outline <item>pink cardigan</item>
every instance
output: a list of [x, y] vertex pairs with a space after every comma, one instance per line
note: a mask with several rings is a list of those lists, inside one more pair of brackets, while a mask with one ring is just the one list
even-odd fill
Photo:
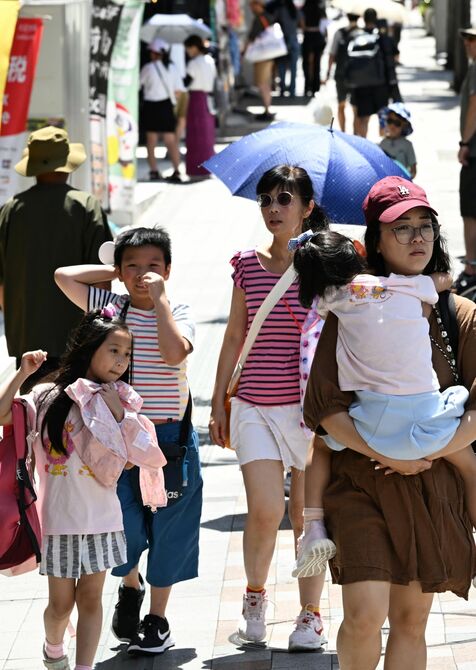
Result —
[[64, 390], [78, 407], [85, 426], [72, 438], [75, 448], [82, 461], [91, 468], [99, 482], [105, 486], [114, 486], [128, 461], [140, 467], [140, 487], [144, 505], [150, 506], [154, 512], [159, 507], [166, 506], [167, 502], [162, 468], [167, 462], [158, 444], [154, 424], [146, 417], [138, 413], [142, 405], [142, 399], [131, 386], [123, 382], [116, 382], [115, 386], [125, 410], [123, 422], [117, 423], [99, 392], [101, 385], [86, 379], [80, 378]]

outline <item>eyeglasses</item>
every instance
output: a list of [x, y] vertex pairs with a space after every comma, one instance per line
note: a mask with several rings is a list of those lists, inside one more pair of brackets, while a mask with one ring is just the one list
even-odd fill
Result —
[[387, 125], [393, 125], [397, 127], [402, 127], [403, 123], [401, 120], [394, 118], [391, 117], [386, 120]]
[[414, 227], [410, 225], [404, 224], [391, 229], [394, 234], [396, 239], [400, 244], [405, 245], [410, 244], [419, 235], [426, 242], [432, 242], [439, 238], [440, 232], [440, 225], [433, 223], [426, 223], [420, 226]]
[[289, 192], [285, 191], [280, 191], [275, 198], [268, 194], [264, 193], [257, 196], [257, 202], [260, 208], [266, 208], [270, 206], [275, 202], [277, 202], [279, 206], [285, 207], [289, 206], [294, 198], [294, 195]]

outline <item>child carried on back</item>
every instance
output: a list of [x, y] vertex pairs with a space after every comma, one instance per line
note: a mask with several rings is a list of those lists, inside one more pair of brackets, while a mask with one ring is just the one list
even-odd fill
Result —
[[[356, 429], [371, 449], [385, 457], [385, 464], [395, 461], [437, 458], [440, 450], [450, 444], [458, 430], [458, 438], [467, 437], [465, 444], [470, 444], [476, 437], [476, 430], [460, 423], [468, 393], [466, 387], [455, 385], [440, 393], [438, 379], [432, 365], [432, 351], [427, 318], [423, 315], [422, 304], [437, 305], [438, 293], [451, 287], [452, 278], [448, 273], [408, 276], [393, 274], [380, 277], [365, 273], [365, 262], [350, 239], [331, 230], [315, 233], [309, 231], [299, 236], [293, 263], [299, 277], [301, 303], [309, 307], [318, 295], [317, 311], [323, 319], [331, 311], [338, 319], [337, 361], [340, 390], [354, 392], [356, 398], [348, 410]], [[329, 551], [329, 541], [322, 518], [311, 522], [300, 545], [313, 557], [298, 555], [294, 576], [311, 576], [324, 571], [326, 562], [336, 551]], [[476, 456], [470, 446], [444, 458], [457, 467], [465, 483], [469, 514], [474, 527], [476, 523]], [[319, 449], [319, 490], [322, 497], [330, 475], [330, 450], [324, 447]], [[331, 450], [340, 450], [346, 447], [329, 436], [320, 436]], [[425, 239], [425, 226], [435, 225], [430, 221], [422, 226], [421, 236]]]

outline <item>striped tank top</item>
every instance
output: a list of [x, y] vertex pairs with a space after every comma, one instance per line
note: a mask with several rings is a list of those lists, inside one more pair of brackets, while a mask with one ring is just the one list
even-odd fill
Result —
[[[301, 333], [308, 310], [301, 306], [298, 297], [298, 284], [294, 281], [264, 321], [247, 359], [241, 375], [237, 396], [243, 400], [258, 405], [282, 405], [298, 403], [300, 399], [300, 377], [299, 366]], [[261, 264], [255, 249], [236, 253], [230, 261], [234, 271], [232, 275], [235, 286], [244, 290], [248, 316], [247, 332], [256, 313], [265, 298], [277, 282], [281, 276], [268, 272]]]

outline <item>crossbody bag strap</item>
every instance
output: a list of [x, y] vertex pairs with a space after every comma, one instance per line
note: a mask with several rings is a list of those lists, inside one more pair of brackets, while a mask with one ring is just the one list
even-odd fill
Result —
[[192, 404], [192, 397], [189, 389], [188, 403], [183, 417], [181, 423], [180, 429], [179, 444], [182, 446], [187, 445], [190, 429], [191, 424]]
[[232, 391], [238, 380], [247, 358], [264, 321], [277, 303], [291, 285], [297, 276], [293, 264], [292, 264], [280, 278], [276, 284], [266, 297], [260, 306], [253, 320], [244, 343], [240, 358], [234, 371], [228, 386], [228, 392]]
[[172, 104], [175, 99], [175, 95], [173, 94], [172, 93], [168, 84], [168, 83], [164, 77], [157, 62], [154, 62], [154, 66], [157, 73], [165, 89], [169, 99], [171, 99]]

